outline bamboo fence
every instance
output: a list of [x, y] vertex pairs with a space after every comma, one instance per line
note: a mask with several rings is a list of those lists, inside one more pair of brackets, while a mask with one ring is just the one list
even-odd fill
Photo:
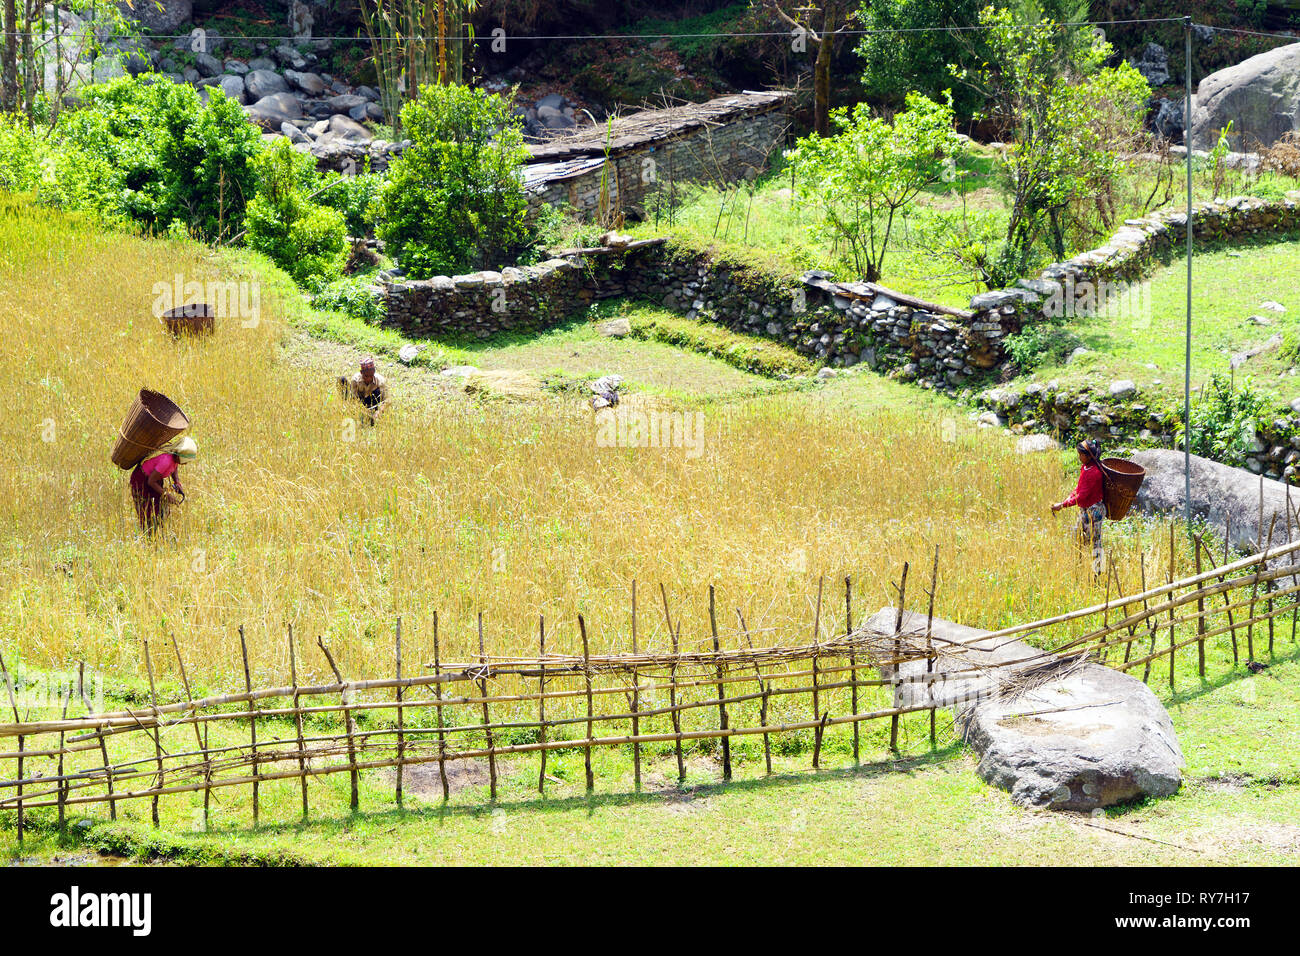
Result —
[[[765, 768], [771, 773], [773, 737], [803, 734], [812, 744], [812, 764], [818, 767], [828, 730], [852, 731], [852, 754], [858, 760], [864, 723], [889, 720], [889, 749], [898, 753], [901, 717], [929, 711], [929, 743], [936, 744], [935, 703], [906, 704], [902, 664], [924, 660], [926, 674], [990, 670], [931, 632], [939, 566], [937, 548], [929, 581], [925, 632], [903, 627], [908, 568], [904, 564], [892, 627], [852, 626], [852, 581], [844, 579], [844, 630], [823, 634], [823, 582], [819, 582], [811, 640], [759, 646], [739, 610], [736, 647], [722, 647], [714, 589], [709, 589], [709, 636], [687, 648], [661, 585], [662, 612], [672, 650], [651, 653], [638, 638], [636, 590], [633, 584], [629, 652], [594, 655], [580, 615], [581, 655], [547, 652], [547, 621], [539, 619], [537, 656], [525, 658], [493, 656], [479, 615], [477, 657], [464, 661], [444, 661], [434, 614], [430, 659], [417, 674], [404, 673], [402, 620], [396, 621], [393, 677], [348, 678], [323, 639], [315, 642], [335, 679], [327, 684], [300, 683], [301, 649], [288, 628], [289, 683], [257, 688], [250, 671], [243, 628], [237, 633], [244, 675], [243, 691], [194, 698], [179, 644], [171, 642], [185, 699], [160, 701], [153, 672], [158, 653], [143, 648], [150, 686], [149, 706], [95, 713], [82, 678], [59, 692], [57, 717], [23, 718], [12, 672], [0, 661], [10, 723], [0, 723], [0, 820], [16, 827], [20, 841], [29, 811], [56, 808], [61, 825], [70, 809], [104, 805], [114, 820], [122, 802], [149, 799], [155, 825], [161, 797], [201, 794], [205, 826], [211, 802], [229, 787], [248, 788], [254, 824], [260, 821], [266, 789], [280, 782], [301, 790], [301, 814], [307, 819], [313, 794], [333, 775], [348, 774], [351, 809], [360, 807], [361, 775], [390, 771], [395, 804], [402, 805], [404, 768], [436, 763], [443, 797], [449, 796], [448, 766], [467, 761], [487, 762], [492, 800], [496, 799], [500, 772], [527, 755], [537, 758], [536, 789], [545, 793], [549, 753], [582, 750], [587, 790], [596, 785], [591, 756], [595, 748], [625, 748], [631, 755], [638, 787], [647, 755], [675, 756], [678, 778], [686, 777], [684, 745], [718, 747], [724, 779], [732, 774], [733, 740], [761, 737]], [[994, 631], [981, 646], [1028, 638], [1036, 651], [990, 683], [1004, 688], [1077, 660], [1092, 660], [1151, 679], [1156, 664], [1166, 665], [1172, 689], [1177, 655], [1196, 652], [1198, 674], [1206, 677], [1206, 645], [1231, 649], [1233, 664], [1252, 661], [1265, 641], [1270, 654], [1287, 615], [1294, 644], [1300, 591], [1300, 540], [1219, 564], [1196, 535], [1196, 572], [1174, 579], [1173, 534], [1166, 583], [1143, 590], [1057, 616]]]

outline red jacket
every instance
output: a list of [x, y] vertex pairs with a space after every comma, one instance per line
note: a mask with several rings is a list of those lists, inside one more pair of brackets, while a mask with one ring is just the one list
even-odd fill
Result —
[[1096, 464], [1082, 466], [1076, 488], [1072, 495], [1061, 504], [1066, 507], [1076, 505], [1084, 509], [1099, 503], [1103, 500], [1103, 478], [1101, 470]]

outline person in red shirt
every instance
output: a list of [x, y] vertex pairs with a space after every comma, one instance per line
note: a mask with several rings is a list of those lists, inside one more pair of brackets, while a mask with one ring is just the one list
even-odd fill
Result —
[[1100, 574], [1102, 550], [1102, 527], [1105, 516], [1105, 509], [1103, 501], [1104, 478], [1100, 465], [1100, 446], [1094, 438], [1077, 444], [1081, 468], [1075, 491], [1068, 498], [1050, 507], [1054, 513], [1071, 506], [1079, 506], [1080, 514], [1077, 529], [1080, 537], [1089, 539], [1094, 561], [1094, 570]]

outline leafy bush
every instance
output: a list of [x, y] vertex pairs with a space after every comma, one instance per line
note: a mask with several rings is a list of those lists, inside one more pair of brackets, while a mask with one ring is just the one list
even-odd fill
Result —
[[42, 175], [42, 159], [47, 155], [40, 141], [19, 118], [0, 115], [0, 189], [14, 193], [34, 191], [37, 187]]
[[1008, 336], [1004, 341], [1007, 352], [1019, 370], [1026, 372], [1043, 365], [1059, 365], [1082, 343], [1077, 335], [1060, 325], [1044, 321], [1025, 327], [1018, 333]]
[[402, 126], [412, 144], [393, 164], [380, 196], [380, 231], [389, 252], [412, 277], [423, 277], [502, 265], [523, 247], [529, 234], [524, 220], [527, 204], [519, 169], [527, 157], [518, 121], [504, 99], [469, 87], [428, 85], [402, 109]]
[[175, 220], [180, 220], [190, 233], [209, 240], [234, 231], [243, 217], [245, 198], [253, 193], [252, 161], [262, 150], [260, 135], [245, 119], [242, 109], [217, 88], [210, 89], [206, 106], [193, 88], [154, 77], [148, 80], [125, 77], [103, 84], [89, 85], [79, 90], [80, 106], [62, 113], [51, 135], [53, 161], [38, 194], [43, 201], [69, 208], [93, 210], [109, 221], [131, 221], [162, 232]]
[[[1192, 453], [1234, 466], [1244, 466], [1253, 449], [1258, 429], [1268, 423], [1268, 402], [1248, 380], [1235, 389], [1230, 381], [1216, 373], [1202, 390], [1199, 400], [1190, 409], [1191, 439], [1190, 446]], [[1177, 429], [1178, 443], [1183, 441], [1183, 428], [1181, 422]]]
[[331, 281], [340, 275], [347, 258], [347, 229], [343, 213], [312, 202], [307, 191], [317, 181], [312, 158], [293, 150], [285, 139], [258, 158], [256, 166], [258, 184], [257, 193], [247, 206], [246, 241], [250, 247], [267, 255], [303, 286], [314, 280]]
[[348, 235], [355, 237], [372, 237], [376, 226], [377, 203], [384, 177], [373, 172], [351, 176], [340, 176], [317, 197], [317, 203], [341, 212], [345, 219]]
[[318, 309], [336, 311], [370, 324], [376, 324], [385, 316], [382, 304], [367, 288], [374, 280], [368, 276], [359, 275], [342, 277], [327, 283], [317, 282], [312, 297], [312, 306]]

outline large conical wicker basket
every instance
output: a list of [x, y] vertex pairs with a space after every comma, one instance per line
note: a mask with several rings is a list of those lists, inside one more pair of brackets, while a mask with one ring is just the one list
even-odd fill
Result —
[[1118, 458], [1107, 458], [1100, 461], [1104, 477], [1103, 488], [1103, 498], [1107, 520], [1120, 520], [1126, 516], [1145, 477], [1145, 469], [1136, 463]]
[[127, 414], [111, 453], [112, 462], [123, 470], [130, 470], [189, 427], [190, 422], [180, 408], [163, 394], [147, 389], [142, 389]]

